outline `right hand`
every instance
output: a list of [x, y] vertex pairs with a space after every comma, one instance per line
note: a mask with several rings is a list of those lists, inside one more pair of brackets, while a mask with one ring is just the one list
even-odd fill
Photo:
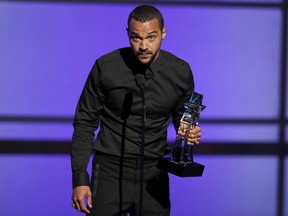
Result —
[[72, 200], [73, 200], [73, 204], [75, 204], [75, 209], [77, 209], [79, 211], [87, 213], [91, 213], [90, 212], [87, 208], [84, 201], [87, 199], [87, 204], [89, 208], [92, 208], [92, 194], [89, 186], [78, 186], [73, 189]]

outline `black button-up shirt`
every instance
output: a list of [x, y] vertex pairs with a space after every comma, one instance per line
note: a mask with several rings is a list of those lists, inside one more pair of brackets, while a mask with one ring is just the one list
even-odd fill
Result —
[[[140, 64], [135, 58], [131, 51], [131, 48], [122, 48], [107, 54], [97, 59], [88, 77], [78, 103], [74, 121], [74, 130], [72, 142], [71, 157], [73, 177], [73, 187], [81, 185], [89, 185], [89, 177], [86, 170], [90, 157], [91, 152], [94, 150], [115, 156], [123, 156], [126, 158], [136, 158], [140, 157], [141, 134], [142, 120], [142, 99], [139, 87], [136, 82], [135, 76], [141, 73], [144, 77], [144, 86], [146, 110], [145, 131], [145, 158], [157, 158], [162, 157], [166, 149], [167, 129], [171, 121], [177, 129], [184, 110], [183, 104], [189, 100], [194, 88], [194, 84], [192, 72], [188, 63], [178, 58], [167, 51], [161, 50], [158, 59], [148, 67]], [[100, 121], [100, 130], [96, 139], [94, 141], [94, 133], [98, 126]]]

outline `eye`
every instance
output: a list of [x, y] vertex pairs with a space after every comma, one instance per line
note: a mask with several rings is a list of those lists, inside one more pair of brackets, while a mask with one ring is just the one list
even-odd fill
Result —
[[151, 41], [155, 40], [156, 36], [155, 35], [151, 35], [151, 37], [150, 35], [148, 39]]
[[134, 41], [135, 42], [139, 41], [141, 39], [137, 36], [133, 35], [134, 36], [130, 36], [130, 39]]

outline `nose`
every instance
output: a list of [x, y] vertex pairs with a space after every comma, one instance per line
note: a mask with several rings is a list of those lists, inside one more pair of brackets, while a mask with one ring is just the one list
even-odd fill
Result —
[[139, 51], [141, 51], [142, 52], [147, 50], [147, 46], [145, 40], [142, 40], [139, 47]]

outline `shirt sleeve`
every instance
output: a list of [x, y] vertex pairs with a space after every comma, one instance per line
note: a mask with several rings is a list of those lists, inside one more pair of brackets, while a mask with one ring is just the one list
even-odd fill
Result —
[[89, 185], [89, 175], [87, 171], [87, 167], [93, 148], [93, 142], [95, 135], [94, 136], [95, 131], [98, 127], [100, 114], [103, 107], [103, 97], [100, 79], [101, 81], [100, 71], [98, 67], [96, 62], [90, 72], [78, 102], [73, 123], [74, 130], [72, 140], [72, 144], [70, 154], [72, 170], [72, 182], [73, 188], [77, 186], [85, 185]]
[[180, 75], [183, 76], [183, 82], [181, 86], [183, 87], [183, 93], [180, 99], [179, 98], [179, 102], [174, 110], [172, 114], [172, 119], [174, 127], [177, 133], [178, 128], [180, 124], [180, 121], [184, 112], [184, 103], [189, 101], [191, 96], [194, 91], [194, 80], [192, 71], [188, 63], [186, 63], [187, 65], [186, 69], [184, 69]]

